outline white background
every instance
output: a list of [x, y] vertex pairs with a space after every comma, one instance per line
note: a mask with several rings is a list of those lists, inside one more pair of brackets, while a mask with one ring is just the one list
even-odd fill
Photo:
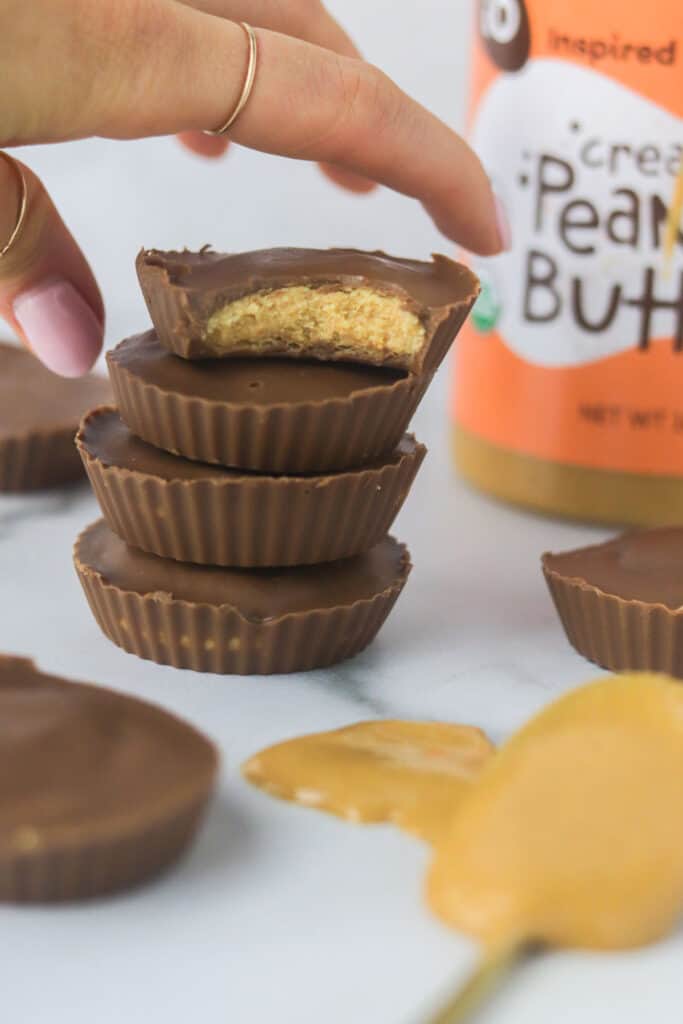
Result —
[[[269, 742], [374, 716], [436, 717], [482, 725], [498, 741], [547, 701], [596, 672], [567, 647], [537, 568], [541, 550], [583, 543], [604, 533], [532, 518], [470, 493], [452, 474], [447, 446], [446, 379], [442, 373], [416, 418], [415, 430], [431, 451], [395, 532], [411, 546], [416, 569], [379, 641], [360, 658], [336, 669], [291, 678], [229, 679], [183, 673], [138, 661], [113, 648], [97, 631], [72, 572], [69, 550], [77, 531], [97, 514], [88, 492], [42, 498], [4, 498], [0, 506], [0, 649], [31, 654], [48, 670], [113, 686], [162, 703], [201, 727], [221, 745], [224, 761], [220, 791], [196, 846], [180, 867], [148, 888], [87, 906], [0, 909], [0, 1019], [10, 1024], [224, 1024], [410, 1024], [464, 973], [476, 953], [471, 943], [434, 922], [420, 901], [420, 886], [428, 854], [418, 843], [383, 827], [363, 829], [276, 802], [248, 788], [239, 778], [239, 762]], [[108, 303], [110, 344], [146, 323], [132, 268], [137, 247], [213, 244], [236, 250], [272, 244], [355, 244], [420, 256], [445, 246], [416, 204], [384, 191], [368, 200], [346, 197], [321, 179], [316, 169], [236, 150], [224, 164], [207, 165], [179, 150], [171, 139], [129, 145], [93, 142], [28, 153], [96, 267]], [[491, 1024], [632, 1024], [679, 1019], [681, 935], [657, 947], [625, 956], [553, 955], [538, 960], [518, 975], [481, 1018]], [[332, 5], [370, 56], [424, 102], [454, 124], [462, 116], [467, 40], [465, 2], [347, 2]]]

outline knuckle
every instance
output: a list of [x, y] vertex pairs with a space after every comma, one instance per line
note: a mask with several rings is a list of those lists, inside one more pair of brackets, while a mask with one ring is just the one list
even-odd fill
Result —
[[136, 47], [149, 41], [150, 31], [153, 26], [158, 6], [153, 0], [109, 0], [98, 5], [98, 27], [101, 35], [111, 43]]
[[305, 159], [310, 157], [319, 158], [320, 154], [327, 148], [328, 142], [335, 134], [338, 122], [343, 115], [346, 92], [342, 59], [330, 52], [325, 54], [323, 59], [318, 59], [308, 50], [302, 50], [302, 55], [306, 55], [306, 63], [302, 67], [302, 88], [305, 95], [311, 97], [312, 102], [308, 103], [307, 116], [301, 130], [301, 136], [294, 146], [292, 155]]
[[363, 120], [368, 126], [373, 135], [382, 135], [393, 130], [398, 122], [403, 118], [405, 112], [402, 93], [388, 75], [373, 65], [367, 65], [369, 73], [364, 83], [364, 91], [360, 97]]
[[81, 59], [91, 69], [108, 65], [115, 54], [132, 41], [131, 25], [139, 19], [143, 5], [142, 0], [106, 0], [95, 5], [88, 4], [88, 0], [74, 0], [71, 6], [74, 45], [82, 46]]
[[160, 41], [168, 34], [166, 30], [167, 14], [162, 4], [155, 0], [115, 0], [104, 5], [106, 12], [102, 25], [105, 35], [105, 43], [110, 59], [125, 62], [127, 66], [145, 66], [154, 56], [158, 49]]
[[163, 60], [169, 61], [177, 68], [181, 68], [181, 41], [174, 38], [172, 30], [173, 20], [168, 15], [168, 8], [159, 0], [109, 0], [96, 6], [100, 8], [94, 57], [95, 67], [96, 87], [90, 92], [99, 108], [99, 115], [104, 116], [113, 134], [125, 134], [123, 127], [131, 107], [144, 97], [152, 79], [159, 71]]
[[338, 149], [341, 155], [366, 146], [370, 140], [375, 146], [380, 139], [393, 129], [403, 114], [400, 92], [389, 77], [378, 68], [361, 60], [347, 60], [341, 62], [341, 71], [337, 84], [337, 114], [329, 135], [329, 141], [333, 149]]
[[364, 81], [366, 73], [362, 62], [336, 58], [333, 62], [334, 75], [329, 76], [331, 109], [331, 119], [329, 129], [329, 136], [333, 137], [335, 133], [339, 133], [344, 130], [347, 125], [355, 121], [359, 98], [364, 87]]

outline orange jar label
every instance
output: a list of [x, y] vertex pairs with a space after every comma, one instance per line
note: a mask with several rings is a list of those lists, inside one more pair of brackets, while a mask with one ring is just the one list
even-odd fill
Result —
[[680, 222], [666, 232], [683, 160], [683, 23], [680, 0], [659, 0], [651, 4], [619, 0], [479, 0], [475, 31], [471, 137], [505, 205], [511, 222], [512, 251], [474, 264], [484, 290], [458, 342], [454, 399], [457, 424], [486, 442], [554, 462], [639, 473], [683, 475], [683, 231]]

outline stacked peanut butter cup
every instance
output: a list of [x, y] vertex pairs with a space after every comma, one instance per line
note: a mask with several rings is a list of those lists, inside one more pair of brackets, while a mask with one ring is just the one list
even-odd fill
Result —
[[217, 673], [284, 673], [329, 665], [354, 655], [371, 642], [399, 596], [411, 567], [407, 549], [387, 534], [427, 451], [405, 429], [478, 293], [476, 278], [464, 267], [441, 256], [424, 263], [352, 250], [275, 249], [243, 254], [141, 252], [137, 271], [155, 329], [123, 341], [107, 357], [117, 407], [98, 407], [85, 416], [76, 441], [104, 517], [83, 532], [75, 545], [75, 565], [94, 615], [105, 634], [125, 650], [163, 664]]

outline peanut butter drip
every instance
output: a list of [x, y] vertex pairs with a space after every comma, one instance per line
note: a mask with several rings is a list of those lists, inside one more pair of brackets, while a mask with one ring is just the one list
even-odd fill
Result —
[[482, 940], [490, 949], [529, 939], [557, 946], [605, 949], [636, 947], [666, 935], [683, 910], [683, 686], [668, 677], [636, 674], [597, 681], [564, 697], [537, 716], [499, 751], [463, 802], [448, 837], [439, 844], [428, 880], [428, 901], [435, 912], [449, 924]]
[[243, 773], [249, 781], [275, 796], [330, 812], [353, 822], [389, 822], [432, 843], [444, 837], [463, 798], [493, 753], [493, 745], [478, 728], [441, 723], [385, 720], [362, 722], [342, 729], [300, 737], [266, 749], [245, 763]]

